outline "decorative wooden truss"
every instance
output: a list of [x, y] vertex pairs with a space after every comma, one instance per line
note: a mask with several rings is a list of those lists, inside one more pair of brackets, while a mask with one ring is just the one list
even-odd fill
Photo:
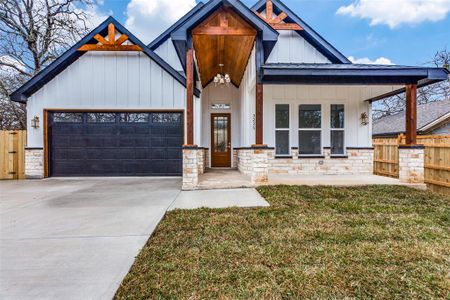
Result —
[[281, 12], [278, 16], [274, 17], [273, 14], [273, 4], [271, 0], [266, 0], [266, 12], [265, 17], [262, 13], [258, 13], [256, 14], [260, 17], [275, 29], [278, 30], [303, 30], [303, 28], [299, 25], [295, 23], [280, 23], [285, 20], [288, 16], [285, 12]]
[[122, 44], [128, 40], [128, 35], [123, 34], [117, 39], [115, 39], [115, 27], [111, 22], [108, 26], [108, 40], [103, 37], [102, 35], [98, 34], [93, 37], [100, 43], [98, 44], [86, 44], [80, 47], [77, 51], [141, 51], [143, 50], [140, 46], [136, 45], [124, 45]]

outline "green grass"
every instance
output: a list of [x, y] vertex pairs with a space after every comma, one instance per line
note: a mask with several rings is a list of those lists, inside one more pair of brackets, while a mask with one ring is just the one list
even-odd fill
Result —
[[126, 277], [116, 295], [116, 299], [262, 299], [311, 298], [315, 299], [346, 298], [371, 299], [450, 299], [450, 197], [403, 187], [375, 186], [347, 188], [290, 186], [259, 187], [259, 192], [271, 203], [271, 207], [256, 209], [202, 209], [191, 211], [181, 210], [168, 213], [136, 260], [130, 272]]

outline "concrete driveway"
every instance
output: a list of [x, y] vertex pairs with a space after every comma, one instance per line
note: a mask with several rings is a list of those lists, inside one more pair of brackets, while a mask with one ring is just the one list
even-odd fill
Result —
[[81, 179], [50, 179], [38, 181], [0, 181], [0, 299], [109, 299], [113, 296], [137, 255], [171, 204], [180, 192], [181, 181], [177, 178], [105, 178], [97, 179], [89, 178]]

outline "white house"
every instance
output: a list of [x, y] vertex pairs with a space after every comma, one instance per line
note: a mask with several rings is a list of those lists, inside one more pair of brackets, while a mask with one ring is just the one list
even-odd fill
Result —
[[45, 69], [12, 94], [13, 100], [27, 104], [28, 139], [26, 153], [26, 173], [29, 177], [68, 176], [182, 176], [184, 188], [196, 188], [199, 175], [207, 168], [221, 167], [236, 168], [248, 175], [254, 183], [265, 182], [270, 173], [285, 173], [300, 177], [304, 174], [371, 174], [373, 163], [371, 102], [406, 90], [408, 97], [406, 131], [410, 148], [403, 151], [418, 151], [415, 141], [416, 88], [447, 79], [448, 71], [440, 68], [370, 65], [353, 64], [279, 0], [261, 0], [250, 9], [238, 0], [211, 0], [199, 4], [149, 45], [145, 45], [118, 22], [110, 17]]

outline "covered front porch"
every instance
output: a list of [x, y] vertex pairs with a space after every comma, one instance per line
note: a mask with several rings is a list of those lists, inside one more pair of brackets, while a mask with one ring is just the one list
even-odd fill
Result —
[[[331, 59], [307, 42], [306, 35], [293, 35], [283, 29], [276, 30], [264, 19], [244, 9], [236, 10], [232, 5], [226, 6], [220, 1], [212, 1], [201, 12], [172, 34], [172, 39], [186, 72], [187, 87], [186, 104], [186, 135], [183, 153], [183, 189], [206, 188], [210, 186], [261, 185], [282, 180], [302, 184], [302, 178], [318, 176], [319, 184], [336, 182], [335, 176], [347, 176], [350, 183], [358, 176], [367, 176], [368, 183], [384, 181], [377, 176], [373, 178], [373, 162], [371, 102], [406, 90], [407, 117], [406, 124], [407, 145], [401, 152], [401, 183], [423, 183], [423, 147], [416, 145], [416, 100], [418, 87], [430, 84], [447, 78], [448, 73], [442, 69], [393, 66], [358, 65]], [[230, 168], [235, 176], [212, 168]], [[194, 96], [194, 87], [200, 88], [200, 97]], [[304, 57], [294, 57], [299, 50]], [[392, 183], [392, 179], [386, 178], [386, 184]]]

